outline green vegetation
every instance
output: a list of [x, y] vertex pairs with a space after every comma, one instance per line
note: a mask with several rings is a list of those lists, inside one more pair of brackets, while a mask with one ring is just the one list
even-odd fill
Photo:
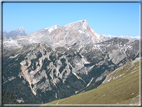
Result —
[[15, 93], [8, 91], [3, 90], [3, 96], [2, 94], [3, 104], [24, 104], [29, 103], [27, 101], [19, 103], [17, 100], [17, 95]]
[[[8, 84], [3, 84], [3, 90], [5, 90], [9, 92], [14, 93], [15, 95], [11, 95], [12, 97], [10, 99], [9, 98], [9, 96], [4, 96], [4, 98], [9, 100], [4, 101], [4, 104], [11, 104], [12, 101], [14, 104], [13, 100], [11, 101], [12, 98], [16, 99], [15, 98], [15, 96], [16, 94], [16, 96], [19, 100], [19, 98], [23, 98], [25, 104], [37, 104], [42, 102], [38, 99], [38, 98], [33, 95], [33, 93], [31, 93], [31, 89], [27, 86], [30, 85], [26, 82], [27, 83], [23, 84], [20, 78], [19, 77], [15, 77], [17, 78], [9, 82], [6, 83]], [[22, 79], [23, 81], [23, 78]]]
[[4, 91], [3, 89], [3, 96], [2, 94], [3, 103], [5, 104], [10, 103], [8, 104], [13, 104], [17, 103], [16, 100], [17, 98], [15, 94], [11, 92], [7, 91]]
[[97, 88], [94, 89], [86, 92], [75, 95], [72, 96], [64, 99], [56, 100], [52, 102], [48, 103], [49, 104], [84, 104], [129, 104], [127, 103], [139, 104], [139, 96], [138, 98], [139, 92], [139, 62], [134, 63], [134, 65], [129, 62], [122, 68], [118, 71], [111, 74], [117, 76], [125, 72], [126, 74], [118, 78], [107, 83], [103, 84]]
[[20, 71], [21, 71], [21, 67], [20, 63], [23, 59], [24, 61], [25, 56], [23, 55], [18, 56], [17, 58], [13, 58], [11, 59], [7, 56], [5, 57], [4, 55], [3, 60], [3, 75], [5, 79], [3, 80], [9, 80], [7, 79], [13, 76], [16, 78], [11, 81], [6, 82], [2, 84], [3, 86], [3, 90], [7, 91], [5, 92], [3, 92], [3, 100], [4, 98], [3, 103], [6, 104], [11, 104], [15, 103], [15, 104], [19, 102], [16, 102], [16, 99], [23, 98], [24, 102], [24, 104], [30, 104], [28, 103], [32, 104], [41, 103], [41, 101], [31, 93], [31, 88], [30, 90], [29, 85], [26, 81], [26, 83], [21, 82], [25, 79], [22, 76], [21, 78], [18, 76]]

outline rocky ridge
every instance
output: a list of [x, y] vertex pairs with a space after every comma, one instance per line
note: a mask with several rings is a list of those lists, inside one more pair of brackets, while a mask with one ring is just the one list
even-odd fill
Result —
[[22, 27], [20, 28], [15, 30], [9, 31], [4, 31], [3, 34], [4, 37], [8, 37], [13, 36], [26, 34], [25, 33], [24, 27]]
[[[10, 91], [14, 91], [18, 97], [18, 99], [23, 99], [23, 101], [29, 101], [29, 103], [39, 103], [43, 102], [46, 103], [54, 100], [63, 98], [68, 97], [72, 95], [98, 87], [103, 81], [109, 73], [110, 73], [127, 62], [136, 58], [139, 57], [139, 41], [137, 40], [117, 38], [109, 39], [105, 38], [91, 30], [86, 20], [84, 21], [80, 21], [69, 24], [59, 28], [59, 24], [52, 27], [43, 29], [33, 33], [20, 36], [15, 36], [8, 39], [4, 41], [4, 48], [5, 50], [3, 54], [3, 89]], [[18, 90], [22, 89], [19, 87], [23, 87], [24, 91], [31, 94], [25, 96]], [[15, 40], [12, 46], [8, 40]]]
[[15, 49], [19, 48], [20, 47], [34, 43], [44, 43], [49, 45], [53, 47], [66, 46], [72, 46], [76, 44], [77, 45], [84, 45], [88, 43], [96, 43], [101, 42], [108, 39], [108, 38], [103, 37], [102, 35], [98, 34], [93, 30], [90, 28], [87, 22], [87, 20], [82, 20], [84, 21], [80, 21], [69, 24], [61, 27], [58, 25], [53, 26], [48, 28], [42, 29], [36, 32], [31, 33], [22, 35], [21, 36], [17, 35], [18, 36], [12, 36], [8, 38], [4, 38], [3, 45], [5, 50], [10, 50], [14, 48]]
[[[139, 87], [140, 79], [140, 75], [139, 77], [140, 69], [140, 65], [139, 67], [140, 62], [140, 58], [136, 58], [135, 60], [131, 61], [129, 61], [125, 64], [118, 68], [114, 71], [107, 75], [107, 76], [103, 82], [100, 86], [94, 89], [85, 92], [79, 93], [81, 94], [74, 95], [70, 97], [53, 101], [46, 104], [57, 104], [55, 105], [62, 104], [101, 104], [108, 105], [113, 104], [117, 106], [119, 106], [119, 104], [127, 106], [139, 106], [141, 105], [140, 96], [140, 85]], [[45, 104], [41, 105], [44, 106], [45, 106]]]

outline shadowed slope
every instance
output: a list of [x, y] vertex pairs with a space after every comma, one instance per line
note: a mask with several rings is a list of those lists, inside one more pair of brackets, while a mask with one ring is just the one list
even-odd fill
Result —
[[[137, 104], [141, 103], [139, 101], [139, 61], [133, 61], [128, 63], [111, 73], [111, 74], [106, 77], [109, 77], [105, 79], [108, 79], [104, 81], [108, 81], [105, 83], [105, 82], [100, 86], [98, 88], [76, 95], [63, 99], [54, 101], [47, 104]], [[113, 78], [110, 82], [110, 77], [113, 76]]]

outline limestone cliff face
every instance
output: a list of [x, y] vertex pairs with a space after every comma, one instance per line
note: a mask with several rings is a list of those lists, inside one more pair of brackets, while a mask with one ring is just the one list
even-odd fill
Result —
[[[108, 74], [128, 61], [132, 60], [138, 57], [139, 53], [139, 48], [137, 47], [139, 43], [137, 40], [133, 41], [126, 39], [115, 38], [113, 39], [96, 44], [86, 44], [85, 46], [75, 45], [68, 47], [59, 47], [53, 48], [46, 44], [41, 43], [37, 43], [19, 48], [19, 49], [7, 52], [4, 55], [4, 77], [3, 75], [4, 81], [4, 86], [10, 82], [14, 82], [19, 78], [23, 85], [27, 84], [33, 94], [34, 95], [39, 98], [44, 102], [66, 97], [80, 92], [83, 90], [88, 90], [97, 87], [104, 79]], [[12, 66], [11, 62], [14, 62], [14, 65]], [[7, 74], [8, 71], [10, 71], [8, 75]], [[46, 96], [49, 99], [45, 99]], [[64, 93], [64, 91], [67, 92], [68, 93]]]
[[42, 29], [36, 32], [31, 33], [27, 34], [11, 36], [8, 38], [4, 38], [4, 42], [3, 40], [4, 45], [3, 45], [5, 50], [8, 50], [20, 48], [20, 47], [34, 43], [44, 43], [49, 45], [55, 48], [61, 46], [71, 46], [76, 44], [79, 45], [84, 45], [90, 43], [98, 43], [103, 41], [108, 40], [108, 38], [101, 36], [103, 35], [98, 34], [93, 30], [90, 28], [87, 22], [87, 20], [83, 20], [75, 22], [74, 22], [61, 27], [58, 25], [53, 26], [48, 28]]
[[5, 90], [14, 91], [20, 100], [21, 99], [26, 100], [30, 103], [46, 103], [54, 100], [63, 98], [68, 97], [75, 94], [98, 87], [103, 81], [108, 74], [124, 64], [129, 61], [136, 59], [139, 55], [139, 41], [137, 40], [117, 38], [110, 39], [106, 38], [92, 30], [89, 26], [86, 20], [72, 23], [66, 25], [61, 27], [57, 25], [34, 32], [29, 34], [25, 34], [21, 36], [17, 36], [6, 38], [4, 40], [3, 66], [3, 87]]

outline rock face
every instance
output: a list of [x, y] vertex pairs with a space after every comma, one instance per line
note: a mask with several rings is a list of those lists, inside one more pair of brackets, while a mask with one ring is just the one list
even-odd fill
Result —
[[[18, 100], [22, 98], [24, 102], [35, 103], [46, 103], [54, 100], [71, 96], [71, 95], [79, 93], [83, 91], [92, 89], [98, 87], [109, 73], [126, 63], [127, 61], [135, 59], [139, 56], [139, 40], [133, 40], [118, 38], [108, 39], [96, 33], [95, 31], [91, 30], [86, 20], [72, 23], [61, 27], [58, 25], [48, 28], [29, 34], [24, 35], [20, 37], [16, 36], [10, 40], [15, 40], [19, 47], [15, 47], [12, 45], [7, 45], [8, 41], [6, 39], [4, 46], [5, 50], [3, 54], [3, 90], [14, 91], [18, 97]], [[19, 40], [25, 40], [25, 43], [19, 42]], [[34, 37], [39, 37], [34, 39], [36, 41], [32, 41]], [[15, 48], [9, 48], [13, 46]], [[51, 39], [48, 41], [49, 37]]]
[[69, 24], [61, 27], [58, 25], [57, 25], [34, 32], [29, 34], [25, 34], [21, 36], [17, 35], [18, 36], [12, 36], [8, 38], [4, 38], [3, 45], [5, 50], [10, 50], [14, 48], [15, 49], [20, 48], [20, 47], [34, 43], [44, 43], [49, 45], [55, 48], [55, 47], [64, 46], [64, 47], [76, 45], [84, 45], [88, 43], [96, 43], [101, 42], [109, 39], [104, 37], [103, 36], [98, 34], [93, 30], [90, 28], [87, 22], [87, 20], [82, 20], [84, 21], [80, 21]]
[[[140, 96], [139, 87], [140, 89], [139, 83], [140, 77], [139, 79], [140, 67], [139, 69], [140, 62], [140, 58], [136, 58], [135, 60], [127, 62], [127, 63], [118, 68], [114, 71], [107, 75], [107, 76], [103, 82], [100, 86], [96, 88], [83, 93], [78, 94], [71, 97], [66, 98], [47, 103], [45, 104], [118, 104], [116, 105], [120, 104], [137, 105], [137, 107], [140, 103]], [[92, 78], [88, 85], [91, 83], [94, 78]], [[44, 106], [46, 105], [41, 105]]]
[[10, 31], [4, 31], [3, 34], [4, 37], [8, 37], [12, 36], [21, 35], [25, 34], [25, 31], [23, 27], [20, 28], [16, 30]]
[[114, 71], [110, 73], [110, 74], [106, 76], [105, 81], [104, 79], [103, 84], [105, 84], [116, 79], [120, 78], [121, 76], [121, 78], [124, 77], [125, 77], [139, 71], [139, 66], [140, 58], [136, 58], [135, 60], [127, 62], [126, 64], [118, 68]]

